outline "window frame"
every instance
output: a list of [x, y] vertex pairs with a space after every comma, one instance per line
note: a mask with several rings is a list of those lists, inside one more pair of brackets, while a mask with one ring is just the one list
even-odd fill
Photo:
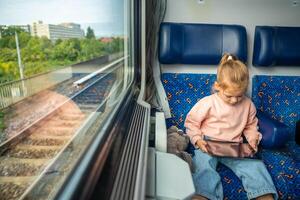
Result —
[[[132, 74], [129, 78], [131, 81], [126, 90], [122, 99], [118, 102], [110, 116], [104, 123], [98, 135], [104, 135], [99, 138], [96, 138], [80, 159], [78, 161], [79, 164], [72, 170], [60, 189], [55, 195], [54, 199], [92, 199], [98, 196], [99, 197], [103, 198], [103, 193], [106, 193], [108, 199], [109, 197], [108, 191], [112, 185], [113, 181], [113, 177], [102, 177], [108, 175], [103, 172], [109, 169], [112, 175], [117, 169], [117, 165], [113, 168], [111, 168], [111, 163], [119, 160], [112, 161], [110, 153], [114, 152], [121, 151], [123, 145], [119, 143], [126, 135], [130, 117], [133, 111], [135, 101], [138, 95], [138, 90], [135, 88], [140, 85], [141, 63], [141, 17], [141, 3], [137, 0], [128, 0], [131, 5], [131, 25], [130, 29], [131, 35], [131, 44], [128, 44], [131, 48], [133, 59], [132, 58], [133, 71], [129, 70]], [[101, 187], [103, 191], [99, 191], [99, 184], [102, 184], [105, 183], [105, 187]]]

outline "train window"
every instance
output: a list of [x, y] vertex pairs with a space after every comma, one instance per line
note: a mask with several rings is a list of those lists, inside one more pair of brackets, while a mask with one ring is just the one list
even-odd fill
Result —
[[96, 136], [117, 103], [121, 101], [133, 81], [134, 72], [133, 63], [133, 18], [131, 0], [91, 0], [43, 1], [30, 0], [26, 1], [0, 1], [0, 144], [0, 193], [1, 199], [52, 199], [91, 142]]

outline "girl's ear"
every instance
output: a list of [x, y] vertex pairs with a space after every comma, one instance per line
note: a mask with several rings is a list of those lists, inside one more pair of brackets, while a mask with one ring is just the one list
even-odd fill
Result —
[[220, 86], [217, 81], [215, 81], [213, 87], [215, 91], [220, 91], [221, 87], [220, 89]]

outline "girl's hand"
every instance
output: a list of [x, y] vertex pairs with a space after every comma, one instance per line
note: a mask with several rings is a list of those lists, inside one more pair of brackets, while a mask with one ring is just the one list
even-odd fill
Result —
[[258, 145], [259, 141], [260, 140], [256, 139], [252, 142], [250, 143], [252, 144], [249, 143], [251, 147], [252, 147], [254, 152], [257, 152], [258, 148]]
[[202, 140], [204, 139], [199, 139], [198, 141], [197, 139], [196, 145], [201, 151], [207, 153], [208, 152], [206, 146], [207, 145], [206, 141]]

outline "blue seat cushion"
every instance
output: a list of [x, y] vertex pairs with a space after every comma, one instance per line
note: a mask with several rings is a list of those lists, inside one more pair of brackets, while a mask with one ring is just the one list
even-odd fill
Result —
[[268, 150], [264, 149], [258, 154], [264, 162], [272, 178], [278, 194], [280, 199], [300, 199], [300, 162], [295, 160], [291, 155], [289, 151], [281, 150], [282, 151], [274, 150]]
[[288, 126], [283, 123], [280, 122], [271, 118], [266, 114], [258, 110], [257, 113], [258, 122], [259, 130], [262, 134], [262, 139], [260, 143], [260, 145], [264, 148], [272, 149], [283, 147], [286, 143], [287, 141], [291, 139], [293, 134]]

